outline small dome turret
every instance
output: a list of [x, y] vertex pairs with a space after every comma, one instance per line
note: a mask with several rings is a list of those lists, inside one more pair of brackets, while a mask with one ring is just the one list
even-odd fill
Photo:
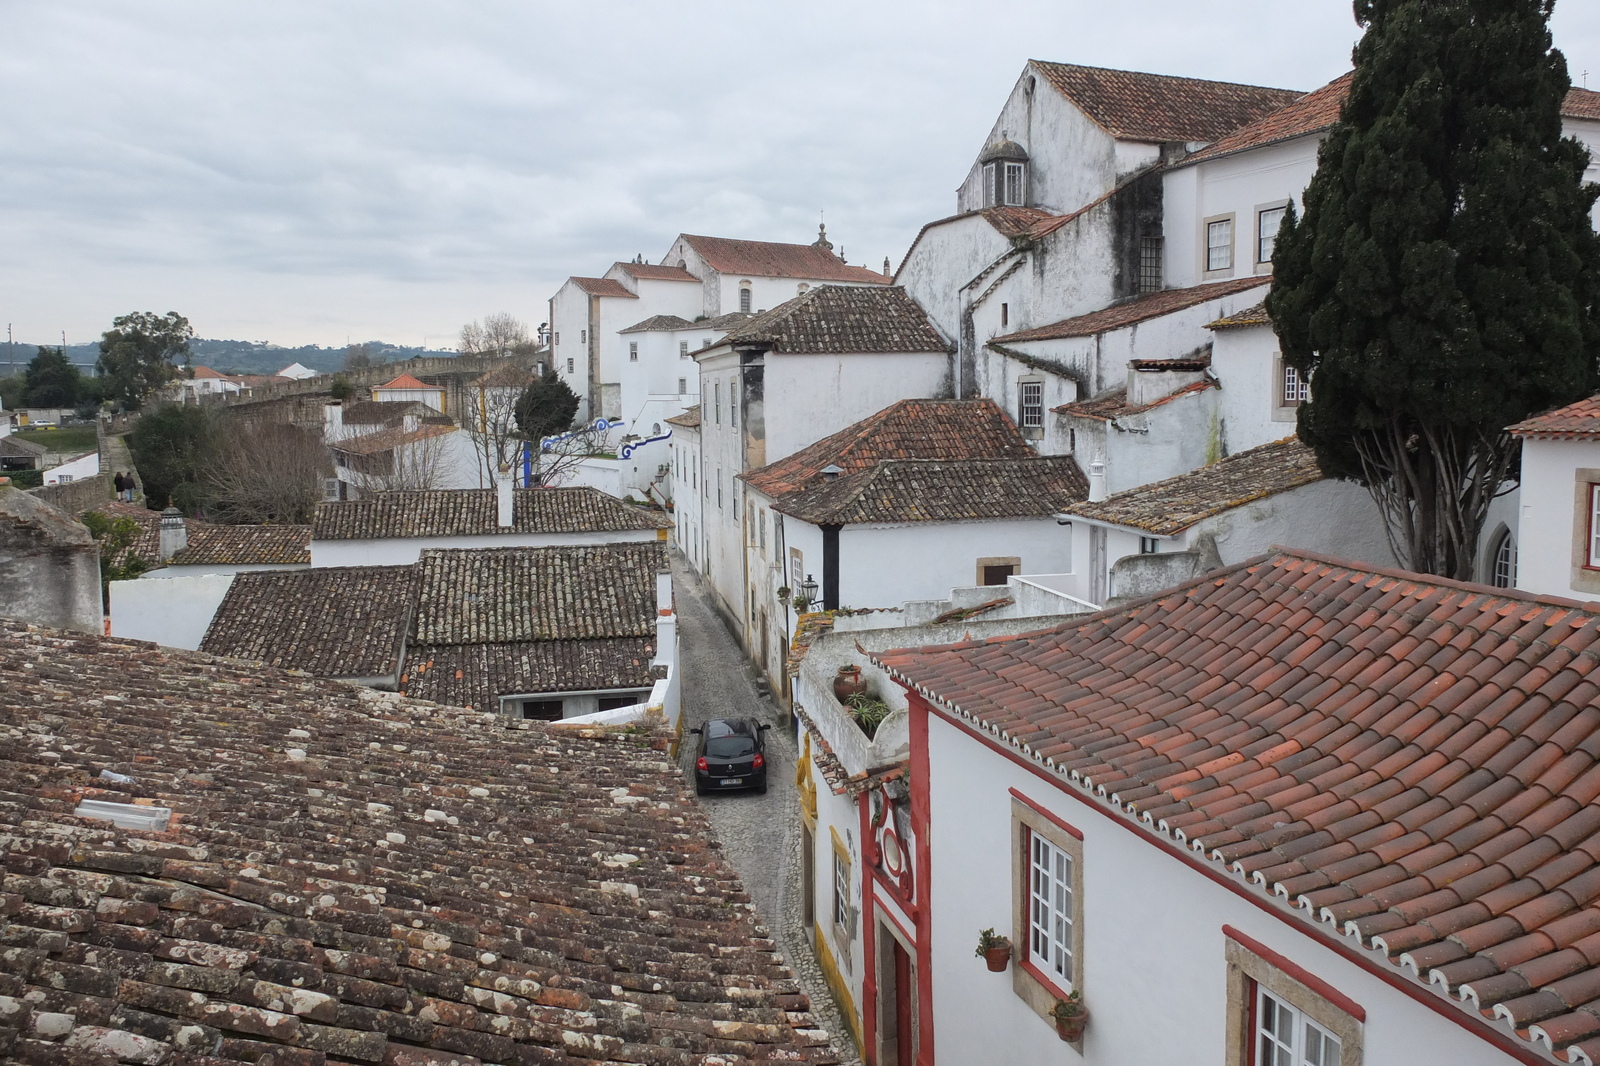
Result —
[[1004, 136], [999, 140], [992, 143], [986, 148], [978, 161], [983, 164], [999, 161], [1027, 163], [1029, 157], [1027, 151], [1019, 144]]

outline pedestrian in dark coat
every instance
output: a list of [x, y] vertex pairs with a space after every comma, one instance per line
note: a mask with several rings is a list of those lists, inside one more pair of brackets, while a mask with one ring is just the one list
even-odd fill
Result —
[[122, 500], [126, 485], [125, 479], [123, 473], [119, 471], [114, 475], [114, 486], [117, 500]]

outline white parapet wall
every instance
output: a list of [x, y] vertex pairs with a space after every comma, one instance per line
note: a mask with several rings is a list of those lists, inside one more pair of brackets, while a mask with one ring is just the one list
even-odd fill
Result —
[[110, 635], [150, 641], [168, 647], [197, 650], [234, 578], [233, 574], [207, 574], [158, 580], [127, 580], [110, 582]]

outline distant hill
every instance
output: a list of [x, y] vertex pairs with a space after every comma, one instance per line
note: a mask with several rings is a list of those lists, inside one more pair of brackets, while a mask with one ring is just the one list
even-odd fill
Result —
[[[343, 365], [347, 346], [326, 347], [311, 345], [290, 348], [259, 342], [195, 338], [191, 343], [191, 363], [226, 373], [255, 374], [272, 374], [296, 362], [319, 372], [338, 371]], [[377, 362], [395, 362], [417, 357], [453, 357], [457, 352], [400, 346], [378, 341], [368, 341], [367, 346]], [[67, 356], [87, 374], [92, 374], [99, 354], [98, 343], [68, 344]], [[36, 353], [37, 345], [17, 342], [14, 347], [15, 369], [19, 374]], [[10, 354], [0, 343], [0, 377], [11, 373]]]

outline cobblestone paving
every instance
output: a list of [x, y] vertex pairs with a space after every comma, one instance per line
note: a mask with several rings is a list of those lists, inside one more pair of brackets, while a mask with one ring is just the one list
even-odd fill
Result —
[[[727, 856], [743, 880], [762, 919], [812, 1001], [813, 1011], [844, 1063], [859, 1064], [852, 1041], [818, 967], [801, 923], [798, 873], [801, 868], [798, 813], [793, 776], [798, 750], [780, 709], [757, 692], [754, 670], [694, 570], [674, 551], [672, 561], [683, 677], [683, 711], [686, 729], [715, 717], [750, 717], [774, 725], [768, 733], [769, 784], [767, 794], [742, 793], [712, 794], [702, 797]], [[685, 742], [680, 758], [686, 773], [692, 774], [693, 745]]]

